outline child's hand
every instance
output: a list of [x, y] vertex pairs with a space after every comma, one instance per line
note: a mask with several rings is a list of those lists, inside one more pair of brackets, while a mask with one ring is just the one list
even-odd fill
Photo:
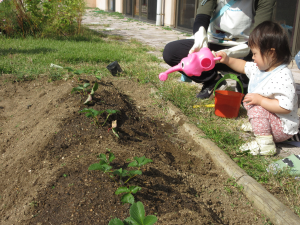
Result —
[[261, 106], [261, 102], [264, 97], [258, 94], [254, 93], [248, 93], [244, 98], [243, 103], [244, 101], [245, 105], [257, 105]]
[[217, 57], [222, 57], [219, 61], [220, 63], [227, 64], [229, 60], [229, 58], [225, 52], [221, 51], [220, 51], [216, 53]]

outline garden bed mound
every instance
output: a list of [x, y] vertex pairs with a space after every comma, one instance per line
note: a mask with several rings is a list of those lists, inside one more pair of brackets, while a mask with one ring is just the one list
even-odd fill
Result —
[[[141, 168], [143, 173], [130, 180], [127, 184], [131, 186], [139, 186], [143, 189], [134, 195], [135, 200], [143, 203], [147, 215], [155, 215], [158, 219], [157, 224], [262, 224], [268, 220], [259, 211], [255, 210], [241, 192], [239, 187], [221, 169], [217, 168], [203, 149], [203, 154], [196, 157], [192, 153], [200, 147], [189, 137], [181, 131], [180, 127], [166, 112], [164, 102], [150, 96], [151, 84], [141, 86], [137, 83], [126, 79], [113, 77], [98, 80], [99, 86], [90, 105], [83, 105], [87, 96], [77, 93], [71, 95], [71, 90], [79, 84], [88, 83], [94, 84], [96, 79], [88, 77], [48, 83], [46, 79], [17, 83], [11, 82], [8, 76], [3, 75], [1, 79], [0, 94], [0, 138], [1, 142], [0, 175], [0, 224], [96, 224], [107, 225], [110, 220], [117, 217], [123, 220], [129, 216], [130, 203], [122, 204], [119, 196], [113, 193], [121, 186], [100, 171], [88, 171], [90, 164], [99, 163], [99, 153], [113, 153], [116, 157], [111, 164], [113, 169], [126, 168], [133, 158], [145, 156], [154, 161]], [[77, 113], [84, 108], [92, 108], [96, 110], [114, 109], [121, 112], [109, 116], [105, 113], [98, 115], [100, 126], [94, 125], [92, 118], [86, 117], [84, 113]], [[110, 130], [113, 120], [117, 120], [117, 131], [119, 138]]]

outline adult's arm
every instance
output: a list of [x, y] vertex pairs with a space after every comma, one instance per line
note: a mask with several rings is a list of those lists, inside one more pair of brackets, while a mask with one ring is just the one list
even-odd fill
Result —
[[265, 21], [272, 20], [276, 5], [276, 0], [258, 0], [255, 5], [256, 13], [254, 18], [254, 22], [253, 29], [258, 25], [263, 22]]
[[206, 31], [207, 31], [210, 21], [211, 16], [217, 5], [217, 0], [209, 0], [202, 6], [201, 4], [202, 0], [199, 0], [198, 3], [197, 13], [193, 27], [193, 34], [195, 34], [199, 29], [202, 25], [204, 27]]

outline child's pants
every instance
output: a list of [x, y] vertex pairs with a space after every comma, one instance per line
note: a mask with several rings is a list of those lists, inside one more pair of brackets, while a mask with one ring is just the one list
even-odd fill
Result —
[[283, 130], [282, 123], [279, 117], [275, 114], [268, 111], [262, 107], [261, 106], [253, 105], [248, 106], [244, 105], [247, 110], [247, 114], [249, 118], [249, 120], [252, 126], [252, 131], [254, 132], [255, 136], [263, 136], [272, 135], [273, 137], [274, 142], [281, 142], [286, 140], [292, 137], [294, 135], [291, 135], [283, 133]]

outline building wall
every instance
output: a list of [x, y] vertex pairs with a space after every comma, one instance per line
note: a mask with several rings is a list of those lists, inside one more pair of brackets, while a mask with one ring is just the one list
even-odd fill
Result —
[[164, 13], [164, 26], [175, 27], [175, 20], [176, 4], [176, 0], [165, 0]]
[[85, 1], [87, 5], [87, 7], [90, 7], [95, 8], [96, 6], [96, 0], [85, 0]]
[[108, 1], [106, 0], [96, 0], [96, 7], [100, 9], [101, 10], [109, 11], [108, 10]]
[[123, 0], [116, 0], [115, 3], [115, 11], [121, 13], [123, 13]]

